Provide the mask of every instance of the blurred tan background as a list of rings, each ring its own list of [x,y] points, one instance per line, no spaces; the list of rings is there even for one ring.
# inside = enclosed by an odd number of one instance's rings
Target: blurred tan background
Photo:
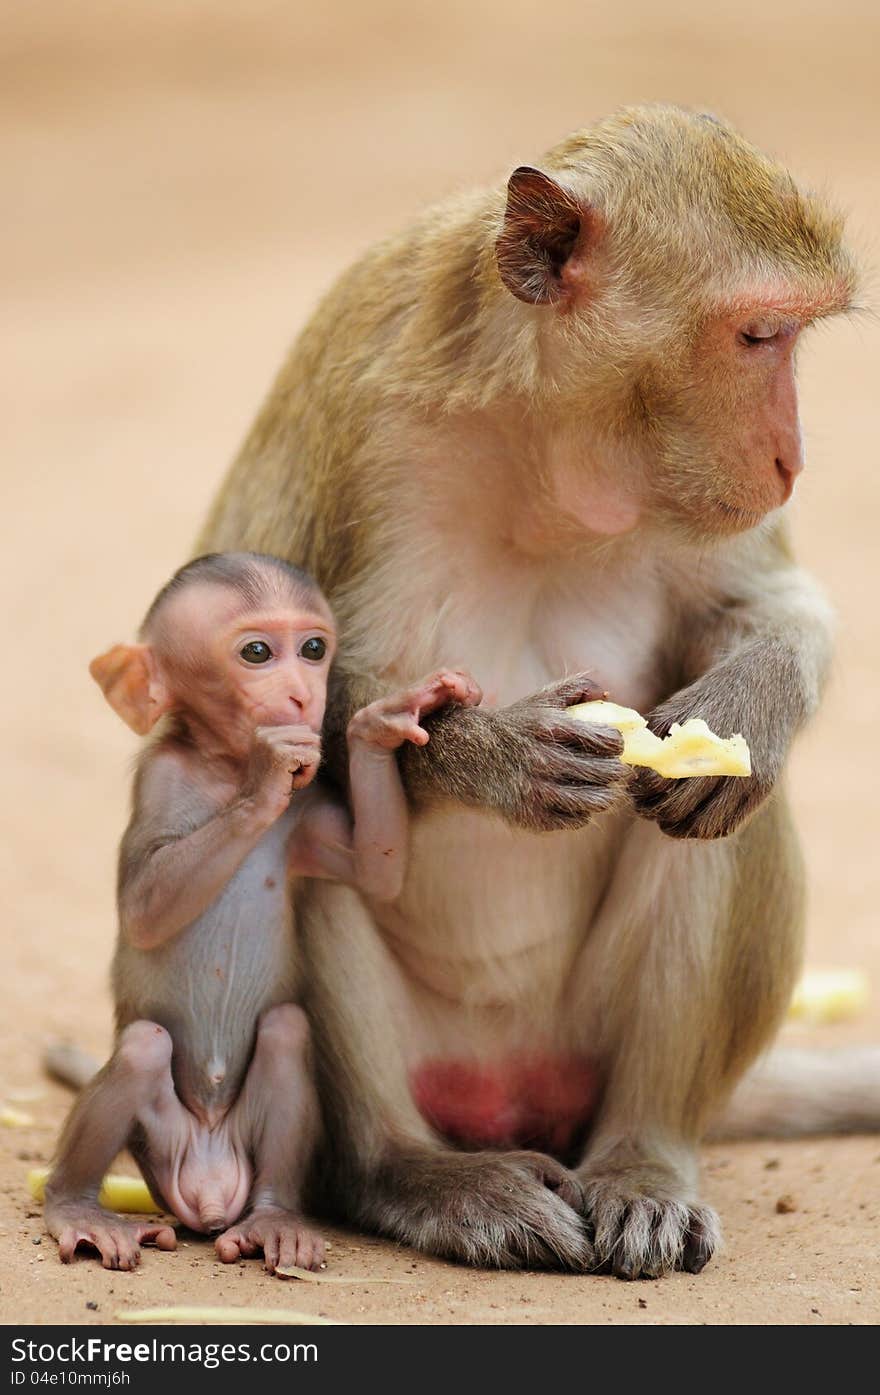
[[[293,1290],[250,1267],[221,1272],[198,1241],[173,1257],[149,1254],[137,1277],[106,1275],[88,1260],[62,1271],[22,1193],[30,1162],[48,1158],[67,1099],[40,1079],[39,1054],[46,1036],[66,1031],[101,1053],[111,1040],[106,972],[113,939],[114,848],[124,821],[132,740],[104,706],[85,672],[88,659],[111,641],[129,637],[158,584],[184,559],[209,501],[290,340],[323,290],[364,247],[449,191],[500,178],[573,129],[625,102],[666,99],[717,110],[845,208],[856,248],[876,266],[879,8],[868,0],[703,3],[453,2],[435,6],[392,0],[311,5],[282,0],[45,0],[40,6],[12,0],[0,28],[0,143],[5,207],[0,232],[5,334],[1,379],[3,435],[4,763],[3,840],[6,1003],[0,1093],[34,1116],[33,1128],[1,1131],[0,1320],[106,1321],[130,1300],[296,1304],[352,1321],[791,1321],[867,1321],[879,1317],[880,1139],[707,1149],[707,1193],[722,1212],[729,1247],[703,1276],[628,1287],[606,1280],[469,1274],[354,1235],[336,1235],[332,1263],[337,1272],[407,1276],[410,1287]],[[865,966],[873,976],[874,1006],[857,1024],[812,1032],[813,1041],[880,1040],[880,857],[877,852],[878,466],[880,331],[874,311],[813,333],[802,356],[801,377],[809,462],[796,499],[796,534],[802,556],[827,586],[840,612],[839,665],[824,711],[796,751],[791,778],[811,871],[811,961]],[[777,1216],[774,1200],[792,1192],[798,1211]]]

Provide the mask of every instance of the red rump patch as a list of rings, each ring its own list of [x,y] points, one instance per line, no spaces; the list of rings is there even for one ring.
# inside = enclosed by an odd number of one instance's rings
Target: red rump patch
[[[414,1099],[424,1118],[452,1142],[479,1147],[536,1147],[559,1156],[566,1153],[595,1110],[599,1084],[596,1068],[588,1059],[573,1056],[553,1057],[520,1055],[491,1065],[472,1060],[433,1060],[422,1063],[411,1076]]]

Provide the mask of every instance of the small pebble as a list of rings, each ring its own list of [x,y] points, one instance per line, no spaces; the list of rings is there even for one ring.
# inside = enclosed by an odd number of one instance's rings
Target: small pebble
[[[94,1311],[98,1311],[98,1303],[94,1301],[87,1301],[85,1305],[88,1310]]]
[[[40,1245],[42,1242],[42,1236],[33,1236],[32,1239],[32,1245]]]
[[[646,1309],[648,1305],[646,1300],[643,1298],[638,1298],[638,1305],[640,1309]]]
[[[764,1165],[764,1170],[778,1170],[780,1166],[780,1160],[778,1157],[774,1157],[767,1160]]]
[[[775,1206],[775,1210],[777,1214],[789,1214],[797,1211],[798,1207],[795,1198],[790,1194],[784,1194],[777,1199]]]

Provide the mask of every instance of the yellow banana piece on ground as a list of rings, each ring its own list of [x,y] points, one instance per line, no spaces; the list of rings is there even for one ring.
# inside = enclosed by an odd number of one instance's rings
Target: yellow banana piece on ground
[[[701,718],[691,718],[682,724],[674,723],[668,735],[662,739],[648,729],[646,719],[635,710],[609,701],[595,701],[573,705],[566,709],[568,715],[578,720],[616,728],[624,736],[623,763],[650,768],[666,779],[724,775],[744,777],[751,774],[750,752],[745,739],[740,735],[723,738],[716,735]]]
[[[830,968],[806,970],[795,989],[789,1009],[789,1019],[812,1025],[846,1021],[859,1016],[866,1008],[870,999],[870,984],[865,973],[857,969]]]
[[[117,1174],[106,1174],[98,1198],[100,1205],[113,1212],[141,1214],[161,1213],[162,1208],[156,1204],[143,1179]],[[30,1195],[38,1202],[43,1202],[49,1171],[48,1167],[30,1170],[27,1176],[27,1184]]]
[[[11,1128],[27,1128],[34,1125],[34,1118],[27,1112],[7,1104],[0,1107],[0,1126]]]

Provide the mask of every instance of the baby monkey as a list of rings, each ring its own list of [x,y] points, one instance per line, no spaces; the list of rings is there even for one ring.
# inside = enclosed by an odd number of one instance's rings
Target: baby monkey
[[[225,1263],[262,1252],[267,1271],[291,1264],[317,1269],[323,1258],[323,1241],[301,1220],[301,1192],[319,1132],[319,1109],[310,1067],[308,1019],[296,1002],[299,986],[289,883],[290,875],[343,879],[374,899],[393,900],[402,888],[408,819],[394,751],[406,741],[422,746],[429,740],[419,717],[451,702],[475,706],[482,694],[467,674],[448,669],[356,713],[348,728],[351,813],[316,780],[329,673],[337,641],[331,609],[310,576],[280,559],[249,552],[200,557],[179,570],[153,601],[135,645],[116,645],[89,666],[111,706],[141,736],[166,720],[138,762],[130,823],[121,843],[118,880],[119,935],[113,970],[117,1038],[112,1057],[81,1094],[66,1124],[46,1193],[45,1221],[67,1263],[81,1243],[97,1250],[105,1268],[128,1270],[138,1264],[142,1242],[175,1249],[176,1234],[168,1224],[123,1219],[103,1209],[96,1200],[103,1176],[119,1150],[129,1146],[157,1200],[194,1231],[217,1233],[216,1253]]]

